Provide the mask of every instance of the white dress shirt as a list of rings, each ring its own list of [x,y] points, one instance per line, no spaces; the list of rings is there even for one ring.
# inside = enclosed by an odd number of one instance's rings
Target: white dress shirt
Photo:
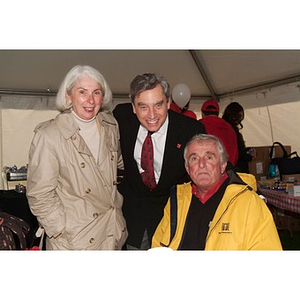
[[[156,183],[158,183],[161,173],[162,166],[165,147],[167,133],[168,125],[169,121],[167,116],[166,120],[159,130],[151,135],[153,145],[154,159],[154,171]],[[137,163],[138,167],[140,173],[144,172],[141,166],[141,156],[142,146],[146,137],[148,133],[147,129],[141,125],[140,125],[138,133],[134,150],[134,157]]]

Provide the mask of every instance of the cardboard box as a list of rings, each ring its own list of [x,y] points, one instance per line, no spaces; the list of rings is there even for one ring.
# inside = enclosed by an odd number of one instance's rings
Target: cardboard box
[[[271,162],[269,155],[272,145],[269,146],[253,147],[256,151],[256,158],[252,158],[254,159],[249,163],[249,172],[255,176],[257,180],[262,181],[260,180],[265,180],[269,178],[268,173],[269,166]],[[274,149],[273,154],[277,157],[282,157],[283,155],[282,148],[281,150],[280,146],[275,146]],[[288,154],[292,153],[291,152],[291,146],[288,146],[284,145],[285,148]]]
[[[299,182],[300,180],[300,174],[289,174],[287,175],[282,175],[282,180],[286,182]]]
[[[299,197],[300,195],[300,185],[291,185],[293,186],[289,186],[287,192],[289,193],[287,194],[295,197]]]

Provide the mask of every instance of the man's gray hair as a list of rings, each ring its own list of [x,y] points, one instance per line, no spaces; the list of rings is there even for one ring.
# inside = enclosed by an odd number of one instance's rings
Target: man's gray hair
[[[184,151],[184,159],[186,164],[188,163],[188,159],[186,156],[188,147],[194,142],[206,140],[210,140],[214,142],[216,145],[220,156],[221,162],[222,163],[223,163],[227,162],[229,157],[227,153],[226,149],[220,139],[213,135],[207,134],[196,134],[196,135],[192,137],[186,145]]]
[[[136,97],[138,97],[141,92],[148,90],[154,89],[157,85],[161,85],[163,90],[163,92],[167,99],[169,100],[170,96],[170,88],[169,84],[165,78],[163,76],[159,76],[154,73],[146,73],[141,75],[137,75],[132,81],[130,85],[130,97],[133,104]]]

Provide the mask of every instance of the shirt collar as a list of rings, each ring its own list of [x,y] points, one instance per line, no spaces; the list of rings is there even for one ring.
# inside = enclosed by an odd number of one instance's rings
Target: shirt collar
[[[228,176],[225,172],[224,174],[217,184],[215,185],[210,189],[208,191],[205,195],[204,197],[200,196],[198,192],[198,188],[193,182],[192,185],[192,191],[193,195],[197,197],[203,204],[207,202],[217,191],[220,187],[225,181],[228,177]]]

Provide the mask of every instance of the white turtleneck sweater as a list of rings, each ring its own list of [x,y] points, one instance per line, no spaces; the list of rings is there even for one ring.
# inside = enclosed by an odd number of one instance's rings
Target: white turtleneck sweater
[[[100,136],[96,120],[96,116],[90,120],[85,120],[81,118],[72,110],[71,112],[74,119],[76,123],[80,129],[80,134],[84,140],[93,155],[96,160],[97,162],[98,160],[99,154]]]

